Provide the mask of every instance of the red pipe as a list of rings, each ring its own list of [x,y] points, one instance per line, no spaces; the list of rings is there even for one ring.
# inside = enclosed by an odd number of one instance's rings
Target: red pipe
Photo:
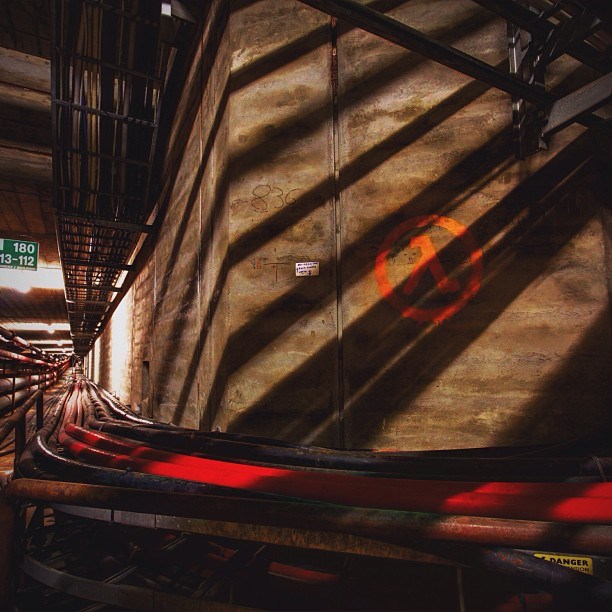
[[[552,521],[598,523],[612,523],[612,483],[529,483],[432,481],[374,477],[320,470],[301,470],[242,464],[181,455],[123,441],[108,435],[89,431],[68,423],[59,441],[74,454],[95,463],[115,468],[126,469],[240,489],[264,492],[352,506],[465,515]]]
[[[355,535],[393,544],[405,545],[416,540],[459,542],[527,549],[552,550],[582,554],[612,554],[612,527],[604,525],[572,525],[561,523],[419,513],[353,508],[349,510],[341,505],[304,503],[293,500],[269,500],[211,495],[199,495],[56,481],[46,481],[25,478],[11,481],[6,490],[7,496],[14,500],[23,499],[52,504],[61,504],[177,516],[241,524],[280,527],[290,530],[304,529]]]

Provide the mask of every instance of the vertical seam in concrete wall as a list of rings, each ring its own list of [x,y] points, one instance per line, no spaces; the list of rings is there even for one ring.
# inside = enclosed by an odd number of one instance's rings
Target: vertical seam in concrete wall
[[[198,322],[197,329],[201,330],[203,325],[202,298],[202,282],[206,276],[206,271],[202,269],[203,259],[202,260],[203,225],[202,206],[203,208],[202,189],[202,181],[198,187],[198,242],[197,287],[196,298],[197,302]],[[200,68],[198,76],[199,80],[200,102],[200,116],[198,124],[199,136],[199,154],[200,166],[203,162],[203,116],[202,97],[203,99],[204,42],[203,37],[200,37]],[[198,367],[194,374],[196,381],[196,395],[197,417],[199,427],[200,429],[204,418],[202,414],[203,404],[200,394],[201,388],[200,368]],[[196,341],[197,364],[201,364],[203,348],[201,340],[202,335],[200,331],[197,336]],[[210,249],[210,238],[206,246]],[[208,327],[208,320],[206,324]]]
[[[135,372],[134,363],[135,352],[134,349],[135,338],[134,317],[136,300],[132,296],[131,313],[131,321],[129,325],[130,341],[130,355],[128,363],[126,364],[130,369],[129,382],[130,380],[130,386],[127,392],[131,406],[135,409],[137,405],[137,399],[134,393],[135,386],[134,381]],[[134,284],[132,284],[132,288],[130,290],[133,296],[136,291]],[[137,371],[141,373],[142,365],[140,368],[136,368]],[[142,399],[142,389],[141,387],[140,396]],[[141,383],[142,381],[142,373],[141,375]]]
[[[197,374],[203,386],[202,409],[205,413],[200,413],[200,429],[212,430],[214,419],[220,410],[219,405],[215,411],[210,400],[217,375],[217,337],[224,332],[219,332],[219,326],[214,324],[215,312],[211,305],[220,297],[216,295],[217,274],[221,273],[217,268],[219,261],[215,249],[215,241],[226,228],[221,225],[217,227],[218,219],[222,219],[223,213],[216,210],[218,167],[220,157],[218,139],[218,134],[209,149],[207,163],[209,168],[208,185],[208,202],[201,199],[200,218],[202,224],[205,217],[203,207],[208,206],[208,235],[201,238],[207,240],[207,255],[205,259],[208,264],[201,274],[206,286],[203,294],[206,300],[204,310],[206,318],[205,322],[207,339],[199,348],[200,354],[205,355],[207,362],[204,367],[205,374]],[[210,116],[209,110],[212,114],[214,124],[214,113],[219,111],[218,89],[213,85],[220,79],[217,73],[218,65],[224,63],[219,54],[223,38],[228,35],[229,23],[229,8],[222,3],[226,0],[218,0],[211,5],[206,19],[210,22],[210,26],[206,26],[201,41],[202,68],[200,74],[202,96],[204,100],[204,83],[208,88],[208,108],[201,107],[201,163],[203,163],[205,127],[212,129],[212,125],[205,126],[205,118]],[[211,61],[209,79],[205,77],[206,63],[204,55],[209,37],[216,39],[214,46],[216,55]],[[220,29],[215,28],[216,23],[221,23]],[[202,187],[199,196],[202,198]],[[199,306],[202,308],[202,299]]]
[[[332,153],[333,175],[333,208],[334,230],[335,261],[336,303],[337,356],[337,390],[336,395],[338,422],[338,446],[343,449],[345,445],[344,416],[344,370],[343,337],[342,276],[342,241],[340,208],[339,175],[339,137],[338,130],[339,126],[338,107],[338,68],[337,45],[337,22],[333,16],[330,20],[331,81],[332,99]]]
[[[159,366],[157,362],[156,340],[157,334],[153,331],[157,329],[156,312],[156,307],[158,296],[158,289],[157,285],[158,279],[158,263],[157,250],[159,235],[156,238],[156,244],[152,254],[153,298],[150,304],[151,311],[150,320],[150,328],[151,332],[149,341],[150,361],[153,364],[149,371],[150,380],[149,385],[149,414],[146,416],[157,416],[157,373]]]
[[[600,211],[600,216],[602,225],[604,249],[606,282],[608,290],[608,303],[610,322],[612,327],[612,212],[604,206],[601,206]]]

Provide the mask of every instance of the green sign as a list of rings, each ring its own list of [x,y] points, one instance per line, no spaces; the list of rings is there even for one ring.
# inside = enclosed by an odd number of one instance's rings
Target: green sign
[[[4,239],[0,238],[0,267],[33,271],[37,270],[38,251],[39,245],[37,242],[33,242],[20,240]]]

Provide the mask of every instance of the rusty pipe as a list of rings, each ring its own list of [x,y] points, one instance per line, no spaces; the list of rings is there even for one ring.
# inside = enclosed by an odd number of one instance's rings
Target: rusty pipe
[[[3,492],[0,490],[0,534],[5,544],[0,549],[0,610],[7,610],[13,609],[12,603],[13,555],[12,545],[14,524],[14,514],[13,510],[9,505]]]
[[[30,357],[2,349],[0,349],[0,357],[7,359],[19,361],[29,363],[48,366],[50,364],[45,361],[31,357]]]
[[[0,377],[0,396],[12,393],[13,392],[33,385],[34,384],[38,384],[53,380],[54,376],[53,371],[41,374],[35,374],[10,378],[4,378]]]
[[[32,385],[29,390],[27,389],[22,389],[17,391],[13,394],[9,395],[0,396],[0,417],[4,417],[4,415],[12,411],[23,404],[34,393],[40,390],[41,391],[47,388],[47,383],[36,385]]]
[[[408,545],[413,541],[427,541],[431,540],[528,549],[552,549],[556,551],[596,554],[612,554],[612,527],[601,525],[573,525],[560,523],[490,518],[357,508],[330,504],[283,501],[152,491],[76,483],[27,479],[18,479],[9,484],[5,492],[10,499],[122,510],[150,514],[153,508],[156,514],[306,530],[328,531],[372,538],[394,544]]]
[[[43,394],[43,390],[39,390],[34,393],[18,408],[10,416],[3,418],[0,422],[0,442],[2,442],[15,428],[21,419],[24,419],[29,410]]]
[[[26,340],[18,336],[13,332],[1,326],[0,327],[0,335],[7,339],[9,341],[22,348],[26,348],[31,350],[41,355],[43,354],[42,350],[32,344]]]

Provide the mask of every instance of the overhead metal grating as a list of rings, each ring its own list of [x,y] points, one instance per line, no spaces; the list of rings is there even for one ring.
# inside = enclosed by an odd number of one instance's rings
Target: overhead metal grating
[[[141,239],[152,228],[147,224],[152,211],[152,171],[166,68],[172,55],[172,47],[160,38],[162,8],[160,0],[55,0],[52,66],[53,172],[57,230],[75,353],[83,355],[89,350],[107,315]]]

